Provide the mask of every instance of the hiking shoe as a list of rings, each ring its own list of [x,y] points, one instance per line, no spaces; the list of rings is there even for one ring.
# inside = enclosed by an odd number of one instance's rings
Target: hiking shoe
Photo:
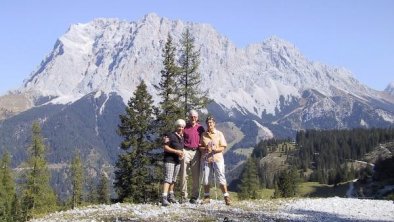
[[[210,196],[205,196],[202,203],[205,204],[209,204],[210,202]]]
[[[225,196],[224,199],[225,200],[225,204],[229,206],[230,204],[231,206],[231,200],[229,196]]]
[[[193,197],[192,197],[189,202],[192,204],[196,204],[197,202],[197,198]]]
[[[177,203],[177,199],[176,201],[174,193],[170,193],[168,197],[168,202],[173,203]]]
[[[180,204],[186,203],[187,202],[187,198],[183,197],[181,197],[179,201]]]
[[[162,200],[162,206],[168,206],[170,203],[167,198],[168,197],[163,197]]]

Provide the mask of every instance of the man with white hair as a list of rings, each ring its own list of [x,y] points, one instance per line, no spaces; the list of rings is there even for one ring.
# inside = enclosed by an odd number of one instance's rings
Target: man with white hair
[[[181,167],[180,171],[181,177],[181,182],[182,202],[187,200],[188,196],[187,185],[188,176],[187,174],[187,170],[190,169],[192,178],[192,190],[191,194],[190,203],[196,203],[199,196],[199,189],[200,167],[200,156],[201,156],[199,148],[200,144],[200,138],[202,134],[205,130],[198,122],[198,112],[195,110],[190,110],[188,114],[189,121],[184,129],[184,156],[181,162]]]

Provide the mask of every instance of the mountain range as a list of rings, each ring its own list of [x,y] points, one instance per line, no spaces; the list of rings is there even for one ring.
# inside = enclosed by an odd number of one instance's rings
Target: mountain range
[[[163,69],[162,58],[163,50],[168,34],[172,35],[174,43],[178,46],[183,32],[188,28],[195,39],[195,47],[200,51],[200,65],[199,70],[202,80],[201,88],[208,91],[208,95],[213,101],[204,112],[211,112],[219,122],[219,129],[224,130],[232,149],[226,153],[226,159],[234,166],[239,160],[233,150],[252,147],[260,140],[275,137],[294,138],[296,131],[307,129],[339,129],[365,127],[394,127],[394,82],[383,91],[376,91],[360,83],[348,69],[330,66],[306,59],[295,45],[280,38],[273,36],[259,43],[253,43],[244,48],[238,48],[230,40],[219,33],[210,25],[169,19],[150,13],[138,21],[125,21],[117,19],[96,19],[88,23],[71,25],[68,31],[56,41],[52,50],[20,88],[0,97],[0,153],[8,149],[12,154],[14,166],[18,166],[26,157],[26,149],[30,142],[31,123],[36,120],[40,121],[43,135],[49,148],[48,158],[51,164],[67,164],[78,149],[95,174],[100,173],[105,165],[109,170],[113,165],[120,151],[119,146],[121,139],[116,133],[119,115],[123,113],[127,103],[139,83],[144,80],[156,104],[161,100],[154,86],[160,81],[160,70]]]

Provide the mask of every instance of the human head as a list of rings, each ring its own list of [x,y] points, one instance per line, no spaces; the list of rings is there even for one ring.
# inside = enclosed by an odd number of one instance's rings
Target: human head
[[[196,122],[197,124],[198,118],[198,112],[196,110],[192,109],[193,110],[190,110],[188,114],[190,123],[194,125]]]
[[[207,126],[209,131],[214,129],[215,127],[215,120],[213,116],[209,115],[208,115],[205,122],[206,122]]]
[[[184,120],[183,119],[179,119],[177,120],[176,120],[174,124],[176,128],[179,126],[185,127],[186,124]]]
[[[208,123],[209,120],[213,120],[211,121],[215,122],[215,120],[213,116],[212,115],[208,115],[205,122]]]
[[[176,120],[174,124],[175,128],[175,131],[179,133],[183,133],[184,128],[186,124],[186,123],[183,119],[179,119],[177,120]]]

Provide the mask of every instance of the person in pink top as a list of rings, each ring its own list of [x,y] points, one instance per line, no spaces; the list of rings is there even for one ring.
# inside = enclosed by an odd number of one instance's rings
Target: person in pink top
[[[186,201],[188,197],[187,183],[188,177],[187,172],[189,168],[191,172],[192,182],[192,190],[191,194],[190,203],[196,203],[199,196],[199,189],[200,167],[200,158],[201,156],[199,148],[200,146],[200,138],[202,134],[205,130],[198,122],[198,112],[195,110],[190,110],[188,114],[189,120],[184,129],[184,157],[181,161],[181,167],[180,171],[181,179],[181,184],[182,202]]]

